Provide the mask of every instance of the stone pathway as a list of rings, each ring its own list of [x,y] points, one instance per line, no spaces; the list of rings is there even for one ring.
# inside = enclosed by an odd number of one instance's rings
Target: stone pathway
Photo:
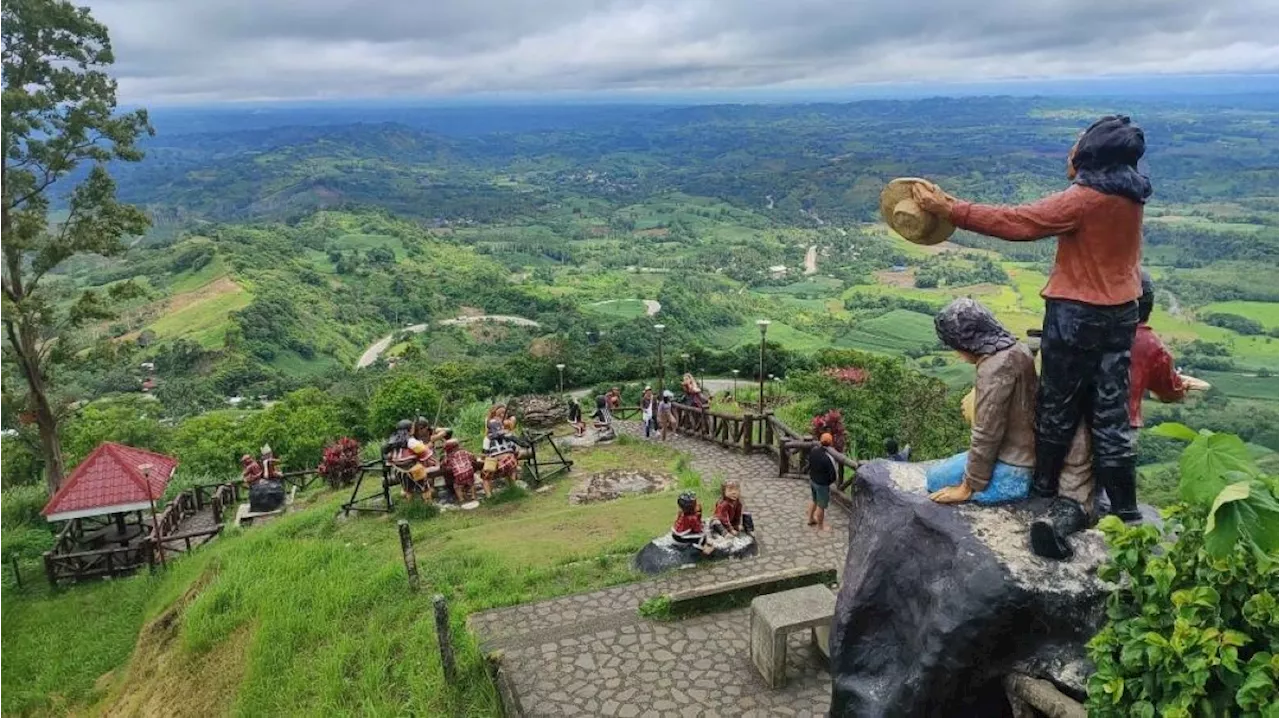
[[[681,716],[820,716],[828,711],[831,687],[825,659],[811,644],[807,631],[790,637],[787,686],[776,691],[766,688],[749,656],[749,609],[737,609],[674,622],[649,621],[638,616],[637,607],[652,596],[757,573],[802,566],[843,569],[848,527],[846,513],[833,503],[827,517],[833,531],[821,534],[803,523],[810,496],[807,482],[777,477],[776,463],[770,455],[746,455],[691,438],[678,437],[667,442],[692,456],[692,465],[708,482],[720,477],[740,479],[745,506],[754,516],[760,556],[675,572],[651,580],[476,614],[468,620],[485,650],[503,652],[502,664],[526,716]],[[623,433],[640,434],[637,422],[616,422]],[[710,511],[715,498],[703,491],[704,511]]]

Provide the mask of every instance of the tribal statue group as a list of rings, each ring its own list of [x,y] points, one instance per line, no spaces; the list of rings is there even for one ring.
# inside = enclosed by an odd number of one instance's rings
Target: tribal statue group
[[[516,433],[514,418],[507,417],[505,406],[494,406],[487,412],[482,454],[477,456],[463,447],[449,428],[435,427],[424,417],[399,421],[394,432],[382,446],[383,461],[399,480],[405,501],[435,502],[435,479],[442,478],[445,500],[463,504],[478,500],[477,483],[481,485],[485,498],[494,496],[494,480],[501,480],[508,486],[514,485],[518,476],[519,459],[524,457],[529,443]],[[437,445],[443,456],[437,455]]]

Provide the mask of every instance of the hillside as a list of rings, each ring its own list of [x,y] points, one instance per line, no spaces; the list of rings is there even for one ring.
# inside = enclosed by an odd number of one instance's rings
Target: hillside
[[[888,235],[875,216],[875,199],[884,181],[899,174],[929,175],[955,194],[993,202],[1026,200],[1060,187],[1063,150],[1082,122],[1113,104],[1086,98],[968,98],[816,105],[584,108],[515,112],[496,121],[481,111],[281,114],[278,124],[223,114],[218,130],[188,113],[161,113],[145,162],[119,167],[120,194],[149,208],[156,228],[118,261],[75,261],[60,277],[77,285],[105,287],[132,278],[148,291],[100,326],[63,373],[68,399],[88,400],[141,386],[143,361],[156,361],[158,386],[170,385],[172,409],[190,413],[236,395],[276,397],[294,388],[364,382],[351,374],[362,356],[376,374],[387,361],[471,377],[457,392],[474,397],[552,388],[561,362],[569,384],[584,385],[656,373],[653,322],[666,323],[669,358],[691,353],[696,369],[754,371],[748,348],[758,340],[755,319],[771,317],[770,342],[800,355],[824,347],[845,347],[902,356],[959,386],[965,377],[931,335],[930,314],[955,295],[978,297],[1019,334],[1039,325],[1040,297],[1054,243],[1004,243],[961,233],[942,248],[917,248]],[[1274,99],[1249,102],[1201,97],[1125,102],[1146,129],[1156,194],[1148,209],[1146,262],[1162,289],[1156,324],[1190,371],[1213,372],[1223,390],[1191,419],[1222,426],[1225,415],[1258,410],[1276,391],[1277,144]],[[519,317],[531,324],[476,322],[455,326],[440,322],[480,314]],[[639,310],[645,300],[659,303],[657,319]],[[1274,426],[1275,407],[1265,407],[1264,435]]]

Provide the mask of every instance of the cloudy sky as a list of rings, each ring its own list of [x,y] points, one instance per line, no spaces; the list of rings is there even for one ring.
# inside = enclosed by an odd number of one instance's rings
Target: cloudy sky
[[[942,82],[1107,75],[1276,72],[1280,55],[1280,15],[1273,0],[654,0],[88,0],[97,18],[108,25],[115,46],[122,101],[160,102],[427,96],[509,92],[658,91],[831,88],[885,82]]]

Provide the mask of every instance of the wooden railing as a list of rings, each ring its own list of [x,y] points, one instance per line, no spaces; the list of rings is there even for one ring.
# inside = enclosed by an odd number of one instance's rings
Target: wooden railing
[[[771,412],[766,412],[763,416],[749,412],[739,416],[673,403],[677,433],[728,447],[734,447],[746,452],[768,452],[777,457],[779,477],[808,480],[809,476],[809,452],[819,443],[814,437],[800,434],[775,417]],[[851,480],[860,462],[850,455],[828,448],[828,452],[838,467],[837,491],[833,493],[833,499],[848,508],[849,499],[843,492]]]
[[[51,585],[56,585],[61,581],[76,581],[93,578],[122,575],[129,573],[144,565],[152,565],[154,561],[153,543],[148,539],[134,546],[55,554],[51,551],[44,554],[44,562],[46,575]]]

